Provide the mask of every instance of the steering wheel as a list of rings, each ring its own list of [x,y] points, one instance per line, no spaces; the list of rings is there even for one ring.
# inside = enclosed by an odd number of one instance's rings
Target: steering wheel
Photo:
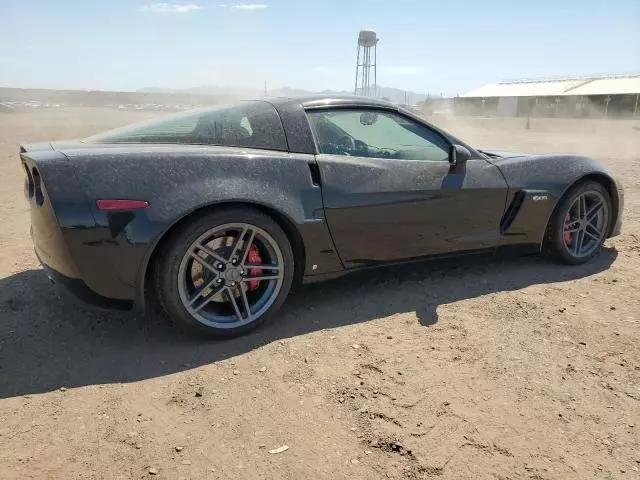
[[[356,150],[355,140],[349,135],[345,135],[339,139],[336,146],[343,149],[343,153],[350,155]]]
[[[369,152],[368,145],[364,142],[360,140],[354,140],[355,152],[356,155],[361,156],[369,156]]]

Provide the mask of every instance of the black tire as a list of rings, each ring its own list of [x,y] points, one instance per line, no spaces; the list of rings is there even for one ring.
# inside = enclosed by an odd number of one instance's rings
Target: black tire
[[[248,207],[230,207],[213,210],[197,216],[170,237],[161,254],[155,269],[155,285],[159,302],[171,320],[177,325],[190,331],[210,336],[225,337],[232,337],[240,335],[259,326],[269,319],[281,306],[287,297],[293,283],[295,260],[290,243],[285,233],[271,217],[255,209]],[[249,323],[235,327],[216,328],[199,320],[187,310],[180,295],[179,286],[180,279],[179,274],[183,259],[194,243],[203,235],[215,227],[232,223],[242,223],[256,227],[269,234],[277,244],[282,255],[284,274],[278,291],[269,308]]]
[[[547,228],[543,251],[548,257],[561,263],[576,265],[587,262],[598,254],[611,229],[611,224],[613,217],[612,201],[606,188],[600,183],[593,181],[588,181],[577,184],[573,187],[563,196],[554,212]],[[602,220],[604,233],[599,241],[594,240],[592,244],[583,255],[577,255],[573,253],[565,240],[565,222],[570,211],[577,199],[584,195],[603,198],[606,218]]]

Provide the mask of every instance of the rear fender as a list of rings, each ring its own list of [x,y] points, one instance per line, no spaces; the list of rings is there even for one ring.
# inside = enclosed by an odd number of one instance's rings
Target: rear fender
[[[89,153],[86,149],[65,152],[72,160],[77,174],[90,199],[98,228],[108,233],[110,240],[101,253],[109,255],[116,266],[118,278],[132,287],[138,299],[153,254],[162,240],[177,225],[196,212],[226,204],[247,204],[271,212],[276,212],[297,229],[304,244],[306,275],[319,274],[342,269],[324,220],[321,190],[312,180],[308,162],[316,162],[312,155],[254,151],[249,152],[236,149],[218,149],[202,147],[183,147],[178,153],[172,149],[159,147],[123,147],[102,150]],[[145,200],[150,203],[150,207],[131,213],[110,213],[99,211],[93,201],[100,198],[119,198]]]

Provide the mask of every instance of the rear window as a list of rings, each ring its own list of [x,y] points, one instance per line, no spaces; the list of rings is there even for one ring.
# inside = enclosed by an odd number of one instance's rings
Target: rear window
[[[108,144],[121,143],[155,143],[213,145],[278,150],[287,151],[287,144],[282,124],[275,108],[269,103],[257,101],[244,103],[235,106],[212,108],[184,113],[165,118],[131,126],[97,135],[86,139],[87,142]]]

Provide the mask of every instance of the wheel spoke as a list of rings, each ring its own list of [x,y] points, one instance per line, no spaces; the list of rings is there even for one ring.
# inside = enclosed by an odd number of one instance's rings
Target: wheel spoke
[[[194,250],[200,250],[204,252],[219,262],[224,263],[228,262],[224,259],[214,251],[205,245],[199,243],[194,246]]]
[[[236,317],[237,315],[238,321],[242,321],[243,319],[238,303],[231,289],[227,287],[227,293],[234,310]]]
[[[584,232],[582,229],[578,230],[573,239],[572,250],[574,255],[578,255],[580,250],[581,250],[584,237]]]
[[[569,210],[570,214],[569,215],[570,219],[569,219],[568,223],[573,223],[579,220],[580,218],[580,200],[578,197],[574,202]]]
[[[245,264],[242,266],[246,269],[260,269],[265,270],[280,271],[280,266],[276,265],[258,264]]]
[[[576,232],[580,229],[579,227],[575,227],[575,228],[568,229],[566,228],[564,229],[564,233],[572,233]]]
[[[243,266],[245,262],[252,244],[255,237],[255,230],[251,230],[251,232],[249,238],[245,244],[244,249],[240,263]]]
[[[220,287],[213,290],[195,307],[192,306],[195,302],[201,295],[206,288],[201,289],[195,296],[190,303],[188,307],[192,309],[195,312],[197,312],[212,301],[214,297],[222,291],[224,287]],[[209,286],[210,289],[210,285]]]
[[[191,252],[190,257],[199,263],[204,267],[210,271],[218,275],[218,271],[214,268],[203,258],[201,256]]]
[[[604,206],[603,202],[599,200],[598,201],[594,206],[592,206],[586,214],[586,218],[589,222],[601,211]]]
[[[253,314],[252,314],[248,300],[245,289],[240,284],[239,289],[240,289],[243,306],[243,308],[245,311],[247,315],[247,321],[251,321],[253,318]]]
[[[277,273],[273,274],[269,274],[252,277],[245,277],[241,280],[244,282],[255,281],[257,281],[276,280],[280,278],[281,278],[282,274],[280,273]]]
[[[235,257],[243,240],[243,239],[249,230],[249,226],[245,226],[240,234],[239,234],[235,243],[232,251],[229,257],[229,259],[231,259]],[[246,250],[248,250],[248,247],[246,247]]]
[[[197,291],[189,300],[189,307],[191,307],[206,290],[212,288],[215,283],[217,282],[217,278],[214,278],[209,282]]]
[[[596,235],[590,232],[586,229],[584,231],[585,236],[586,235],[587,235],[596,241],[598,241],[602,238],[601,237],[600,235]]]
[[[585,195],[581,195],[579,198],[579,211],[580,213],[579,218],[582,219],[586,218],[586,199]]]
[[[599,229],[593,222],[589,222],[585,228],[585,232],[587,232],[587,229],[591,228],[594,232],[595,231],[599,238],[602,236],[603,232],[603,230]]]

